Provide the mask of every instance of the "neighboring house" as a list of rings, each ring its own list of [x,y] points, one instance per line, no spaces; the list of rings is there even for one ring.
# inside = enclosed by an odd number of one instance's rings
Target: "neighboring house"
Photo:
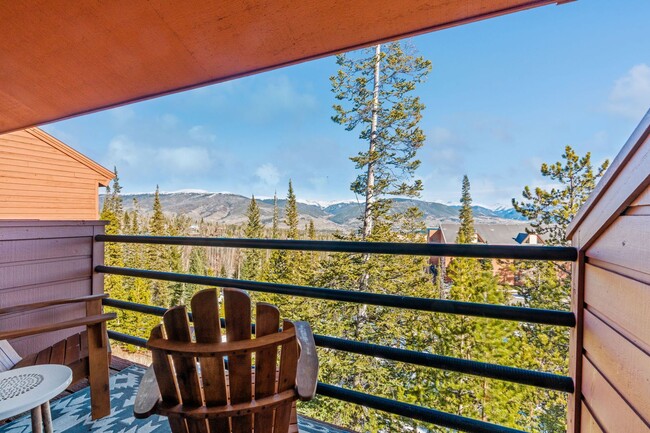
[[[97,220],[99,215],[98,206],[98,187],[108,185],[115,174],[38,128],[29,128],[21,131],[0,135],[0,219],[84,220]]]
[[[544,241],[539,235],[530,233],[530,225],[523,223],[513,224],[474,224],[475,235],[472,243],[478,243],[494,245],[543,245]],[[443,223],[436,227],[427,229],[427,243],[455,244],[460,224],[456,223]],[[492,263],[495,275],[499,275],[500,283],[512,285],[516,284],[517,278],[510,269],[510,261],[493,259]],[[445,272],[452,259],[451,257],[430,257],[429,262],[431,273],[436,274],[440,268]]]

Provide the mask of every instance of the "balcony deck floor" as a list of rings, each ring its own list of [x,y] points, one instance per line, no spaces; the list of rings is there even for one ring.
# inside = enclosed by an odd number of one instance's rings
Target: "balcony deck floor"
[[[111,415],[96,421],[90,420],[90,404],[88,384],[87,380],[81,381],[74,385],[51,401],[54,432],[61,433],[171,433],[169,425],[164,417],[153,416],[145,420],[137,420],[133,418],[132,408],[140,379],[146,367],[112,355],[111,366]],[[352,432],[332,425],[308,418],[299,416],[299,427],[301,433],[350,433]],[[29,413],[0,422],[0,433],[31,433],[31,426]]]

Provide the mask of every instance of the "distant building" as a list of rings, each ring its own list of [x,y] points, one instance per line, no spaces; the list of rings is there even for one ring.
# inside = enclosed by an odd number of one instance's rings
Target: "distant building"
[[[539,235],[526,232],[531,229],[530,225],[524,223],[502,224],[479,224],[474,224],[475,234],[472,243],[495,245],[543,245],[544,241]],[[436,227],[427,229],[427,243],[455,244],[461,223],[442,223]],[[493,259],[492,263],[495,275],[499,276],[500,283],[514,285],[518,282],[516,276],[510,269],[511,260]],[[435,275],[440,268],[444,273],[451,262],[452,257],[441,256],[429,257],[430,271]]]
[[[29,128],[24,130],[0,135],[0,219],[84,220],[97,220],[99,215],[98,187],[108,185],[114,176],[113,172],[105,168],[38,128]]]

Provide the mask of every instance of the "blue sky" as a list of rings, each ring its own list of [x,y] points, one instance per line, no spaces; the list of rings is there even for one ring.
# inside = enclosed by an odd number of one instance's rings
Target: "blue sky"
[[[421,125],[428,139],[418,155],[423,163],[416,175],[424,181],[423,200],[458,203],[462,175],[469,175],[474,202],[491,207],[509,204],[512,197],[519,197],[524,186],[549,185],[539,173],[540,163],[558,161],[567,143],[582,153],[590,151],[595,162],[613,159],[650,106],[650,53],[647,30],[650,4],[647,0],[581,0],[560,6],[548,6],[417,37],[409,40],[419,53],[433,62],[433,71],[417,91],[426,106]],[[291,177],[298,199],[322,201],[355,200],[348,184],[357,176],[350,158],[366,145],[357,139],[357,132],[348,132],[330,120],[334,101],[328,78],[337,71],[332,57],[237,80],[43,126],[45,130],[108,168],[117,166],[125,192],[152,192],[158,183],[162,191],[193,189],[261,196],[284,195]]]

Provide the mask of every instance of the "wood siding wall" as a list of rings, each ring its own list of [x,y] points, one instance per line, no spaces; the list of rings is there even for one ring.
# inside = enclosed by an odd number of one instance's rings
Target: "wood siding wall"
[[[21,219],[76,220],[85,219],[94,220],[98,219],[98,189],[100,177],[96,172],[78,161],[53,147],[26,130],[0,136],[0,219]]]
[[[595,197],[581,213],[569,232],[575,245],[580,249],[580,261],[575,269],[574,288],[574,310],[578,319],[578,327],[573,334],[571,368],[578,390],[569,409],[570,432],[603,432],[607,433],[630,432],[650,432],[650,185],[650,112],[612,166],[613,173],[600,185]]]
[[[94,272],[94,265],[103,264],[103,243],[94,243],[94,235],[104,233],[104,221],[0,221],[0,308],[36,302],[103,293],[103,276]],[[26,314],[22,313],[4,315],[0,320],[0,330],[19,329],[60,321],[63,316],[66,320],[85,316],[85,305],[72,305],[40,309]],[[60,331],[12,340],[11,344],[21,356],[38,351],[80,330],[81,329]]]
[[[622,215],[586,250],[586,262],[584,272],[584,295],[582,380],[583,410],[606,432],[650,432],[650,268],[650,215]],[[628,211],[636,212],[635,206],[630,206]]]

